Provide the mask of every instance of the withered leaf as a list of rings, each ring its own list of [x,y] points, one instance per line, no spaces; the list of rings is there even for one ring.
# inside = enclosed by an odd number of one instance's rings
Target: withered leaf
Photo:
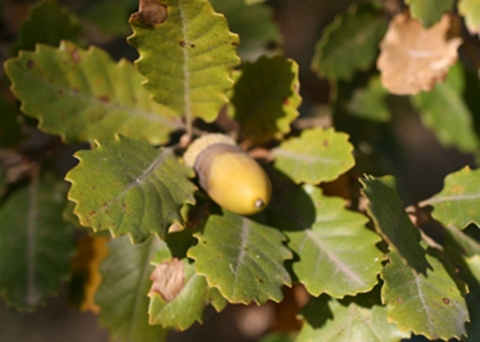
[[[182,261],[174,257],[172,260],[158,264],[151,274],[150,278],[153,282],[148,295],[152,295],[156,293],[160,294],[165,301],[168,302],[172,301],[180,293],[184,286],[184,265]]]
[[[132,14],[132,20],[138,20],[146,25],[150,26],[154,26],[163,22],[167,17],[167,10],[166,6],[161,4],[156,0],[139,0],[139,8],[138,12]]]
[[[450,16],[444,15],[438,23],[429,29],[425,29],[419,21],[410,18],[408,14],[399,14],[393,18],[389,25],[388,31],[380,45],[381,52],[377,62],[377,66],[381,73],[382,85],[395,95],[412,95],[422,91],[430,91],[436,83],[444,80],[450,67],[456,62],[458,55],[457,50],[462,41],[458,38],[446,39],[446,33],[450,26]]]

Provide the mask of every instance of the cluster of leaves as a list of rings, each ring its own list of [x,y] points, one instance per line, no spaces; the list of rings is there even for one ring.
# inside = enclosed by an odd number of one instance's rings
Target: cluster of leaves
[[[301,311],[303,326],[295,341],[342,339],[356,341],[399,341],[417,333],[431,339],[457,339],[479,340],[480,280],[478,225],[479,172],[467,167],[446,177],[443,190],[417,207],[433,206],[432,216],[445,236],[439,243],[420,233],[421,220],[413,222],[414,206],[407,213],[392,176],[361,178],[361,198],[368,200],[364,213],[347,209],[348,200],[323,194],[322,187],[350,171],[355,164],[350,136],[331,127],[310,127],[299,132],[291,130],[299,115],[299,71],[296,62],[269,48],[271,42],[280,43],[280,35],[271,20],[271,10],[267,5],[240,0],[140,0],[139,11],[130,16],[131,35],[127,40],[140,54],[134,65],[125,59],[116,62],[98,47],[83,48],[80,24],[85,19],[107,34],[125,34],[122,11],[116,10],[107,23],[94,14],[100,9],[86,7],[81,20],[52,0],[44,0],[32,7],[4,69],[24,117],[23,124],[16,120],[17,105],[2,96],[2,124],[0,128],[0,160],[5,167],[0,176],[0,292],[6,302],[20,310],[34,310],[59,289],[60,283],[72,274],[81,280],[80,309],[98,312],[100,323],[109,329],[113,341],[165,341],[169,329],[184,330],[202,319],[204,308],[210,304],[219,312],[228,304],[282,302],[285,288],[301,282],[312,299]],[[453,10],[453,0],[409,1],[410,12],[389,14],[375,4],[354,5],[324,29],[311,66],[335,88],[332,103],[336,115],[357,116],[367,120],[384,122],[390,119],[387,97],[404,94],[442,143],[476,155],[479,148],[473,113],[465,91],[470,76],[464,62],[455,64],[461,39],[446,37],[461,22],[443,12]],[[196,187],[193,170],[181,163],[181,133],[188,139],[202,130],[224,128],[217,118],[221,112],[240,127],[235,133],[244,146],[256,147],[273,162],[265,166],[273,181],[273,199],[265,212],[253,217],[239,216],[216,206]],[[64,176],[71,188],[51,175],[52,156],[65,146],[86,143],[91,147],[74,153],[79,162]],[[29,126],[30,118],[38,119],[38,129],[49,134],[37,154],[22,145],[21,127]],[[471,34],[477,34],[479,17],[473,1],[463,0],[457,4]],[[74,244],[72,228],[89,229],[89,235]],[[106,0],[97,3],[105,12],[117,5]]]

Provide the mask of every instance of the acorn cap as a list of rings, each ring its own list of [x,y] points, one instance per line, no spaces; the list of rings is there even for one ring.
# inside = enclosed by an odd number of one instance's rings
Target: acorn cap
[[[193,168],[196,160],[199,154],[209,146],[218,143],[226,144],[231,145],[237,145],[234,139],[226,135],[219,133],[210,133],[212,134],[207,134],[197,139],[189,146],[184,154],[183,158],[186,165]]]

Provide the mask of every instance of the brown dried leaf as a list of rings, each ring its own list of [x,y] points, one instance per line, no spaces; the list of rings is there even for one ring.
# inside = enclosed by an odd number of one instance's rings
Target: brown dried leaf
[[[165,301],[168,302],[172,301],[180,293],[184,286],[184,265],[182,261],[174,257],[172,260],[157,265],[150,277],[153,282],[149,292],[149,296],[155,293],[160,294]]]
[[[398,14],[391,21],[386,35],[381,43],[381,53],[376,64],[381,73],[382,85],[395,95],[412,95],[422,91],[430,91],[436,83],[444,80],[450,67],[456,62],[458,56],[457,49],[462,42],[460,38],[446,39],[446,33],[450,26],[450,16],[444,15],[438,23],[429,29],[425,29],[419,21],[412,19],[406,14]]]
[[[137,20],[143,23],[148,26],[152,27],[165,21],[167,17],[167,10],[166,6],[161,4],[155,0],[139,0],[139,11],[131,15],[131,20]]]

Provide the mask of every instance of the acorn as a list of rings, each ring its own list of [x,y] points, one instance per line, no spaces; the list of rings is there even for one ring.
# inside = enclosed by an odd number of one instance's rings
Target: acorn
[[[231,212],[243,215],[253,215],[265,209],[271,198],[271,184],[267,175],[257,162],[242,150],[231,137],[221,134],[207,134],[194,141],[188,148],[184,155],[185,164],[194,168],[200,185],[217,204]]]

